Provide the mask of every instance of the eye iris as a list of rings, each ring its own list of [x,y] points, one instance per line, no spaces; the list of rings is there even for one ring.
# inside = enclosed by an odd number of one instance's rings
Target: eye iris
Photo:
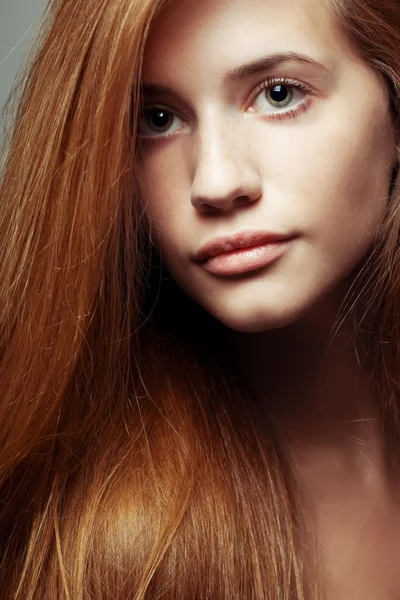
[[[154,109],[149,111],[147,115],[147,123],[149,127],[153,130],[162,131],[167,129],[171,124],[172,117],[168,111],[161,109]]]
[[[285,106],[290,103],[293,97],[293,92],[287,86],[283,85],[276,85],[267,92],[270,99],[275,106]]]

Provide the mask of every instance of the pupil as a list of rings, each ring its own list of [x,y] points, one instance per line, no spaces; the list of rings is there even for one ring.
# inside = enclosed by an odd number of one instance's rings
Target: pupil
[[[170,117],[168,112],[160,109],[151,113],[150,118],[151,116],[151,123],[154,127],[162,129],[168,126],[169,125]]]
[[[277,85],[272,88],[272,89],[270,93],[271,98],[273,101],[278,103],[283,102],[287,99],[288,95],[288,91],[286,87],[282,85]]]

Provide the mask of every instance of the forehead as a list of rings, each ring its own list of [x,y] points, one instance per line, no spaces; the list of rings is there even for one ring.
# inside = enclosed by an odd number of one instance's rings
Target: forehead
[[[331,68],[338,55],[352,54],[352,50],[324,0],[172,0],[165,6],[152,25],[144,59],[144,76],[160,80],[170,76],[201,74],[228,71],[261,55],[291,51],[307,55]]]

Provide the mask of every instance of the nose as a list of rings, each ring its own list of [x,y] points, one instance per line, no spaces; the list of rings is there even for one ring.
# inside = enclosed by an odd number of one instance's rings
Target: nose
[[[198,132],[198,142],[194,158],[195,167],[191,193],[192,205],[201,212],[228,212],[240,206],[244,206],[254,202],[261,196],[262,190],[261,177],[251,159],[251,153],[248,145],[243,137],[243,132],[240,132],[232,126],[222,127],[214,123]]]

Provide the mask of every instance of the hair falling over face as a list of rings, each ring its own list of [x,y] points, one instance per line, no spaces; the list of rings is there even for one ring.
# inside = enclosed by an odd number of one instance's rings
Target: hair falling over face
[[[320,597],[312,532],[288,455],[278,442],[273,423],[246,391],[246,387],[224,356],[225,330],[186,297],[172,282],[161,279],[140,197],[136,135],[142,58],[149,29],[162,0],[50,0],[35,56],[23,82],[0,188],[0,434],[0,599],[12,600],[173,600],[303,600]],[[388,217],[362,285],[369,288],[365,317],[371,325],[370,353],[380,387],[383,421],[391,444],[398,449],[400,368],[400,333],[394,327],[400,308],[400,266],[398,250],[400,191],[394,182]],[[400,109],[400,6],[397,0],[342,0],[331,3],[340,23],[363,56],[386,81],[396,119]]]

